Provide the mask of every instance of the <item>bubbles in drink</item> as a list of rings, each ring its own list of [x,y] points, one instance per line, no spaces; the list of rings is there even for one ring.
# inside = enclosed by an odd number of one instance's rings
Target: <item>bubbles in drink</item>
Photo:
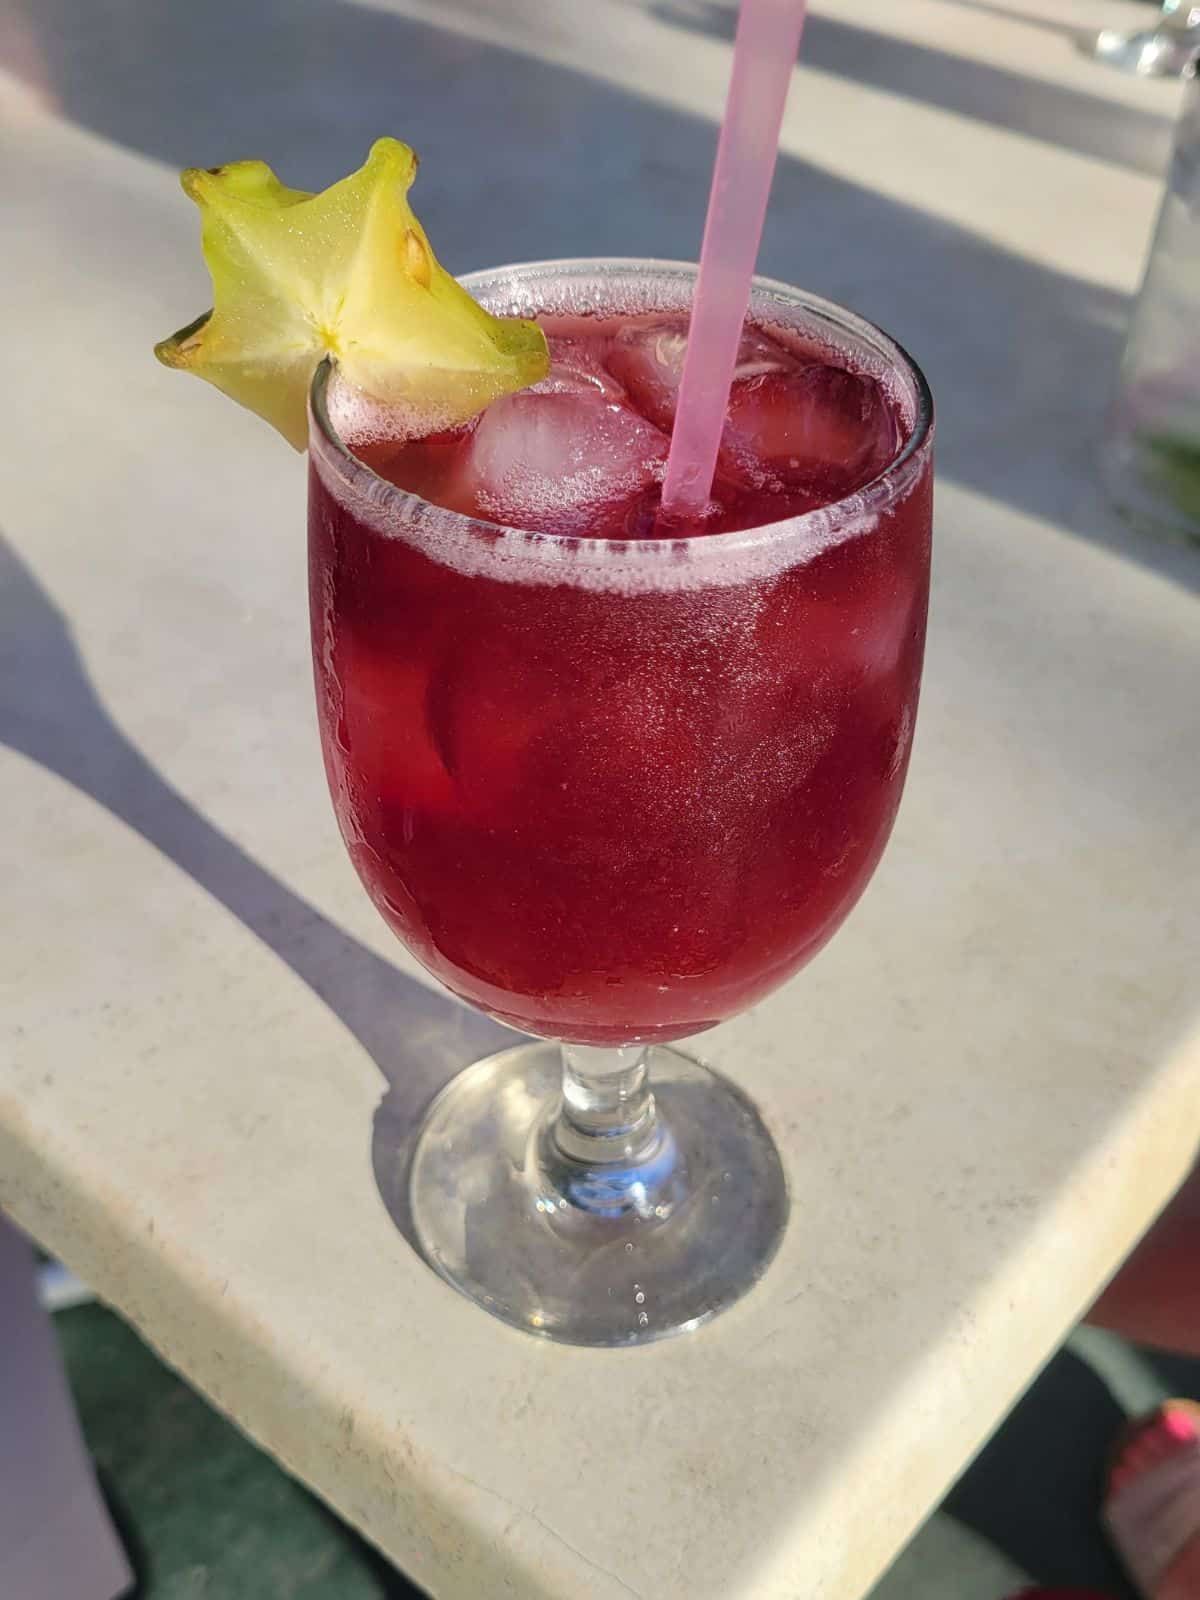
[[[598,516],[618,502],[631,502],[661,475],[668,448],[668,438],[629,407],[608,401],[598,388],[572,392],[522,393],[497,401],[484,413],[469,440],[454,487],[492,520],[538,531],[587,535]]]
[[[458,641],[443,655],[427,707],[431,738],[455,784],[460,803],[469,809],[503,807],[517,790],[526,773],[535,744],[555,717],[560,715],[561,686],[547,672],[535,653],[521,646],[520,634],[497,628],[487,636]]]
[[[620,381],[630,402],[647,418],[668,432],[673,425],[687,342],[687,319],[676,314],[649,319],[638,319],[625,325],[613,337],[607,359],[608,370]],[[752,328],[743,332],[734,375],[734,390],[763,376],[778,375],[795,369],[798,363],[782,346]]]
[[[594,396],[598,394],[611,403],[627,404],[626,395],[620,383],[608,369],[605,360],[611,342],[601,335],[573,337],[564,335],[551,339],[551,366],[546,378],[534,387],[533,392],[539,394],[571,393]]]
[[[747,328],[742,337],[729,398],[727,422],[718,464],[717,500],[730,485],[767,493],[809,489],[826,502],[852,492],[884,469],[900,443],[898,422],[880,386],[873,378],[787,349],[761,332]],[[629,323],[614,335],[606,362],[611,373],[620,380],[632,405],[667,432],[673,425],[687,342],[687,321],[678,315]]]
[[[414,438],[400,413],[369,414],[368,402],[349,412],[334,390],[335,422],[362,458],[382,476],[437,506],[509,528],[598,540],[635,541],[752,529],[812,512],[850,496],[886,469],[902,442],[905,423],[877,379],[806,347],[787,345],[760,328],[746,327],[741,339],[711,501],[702,517],[678,523],[660,515],[661,492],[686,348],[687,316],[674,312],[605,319],[579,316],[543,317],[552,357],[549,375],[532,389],[501,399],[465,427]],[[848,537],[871,521],[869,515],[839,519],[837,537]],[[828,544],[830,532],[814,522],[811,527],[813,553]],[[440,540],[448,551],[450,530]]]
[[[880,385],[873,378],[820,362],[792,363],[788,367],[761,370],[733,384],[719,468],[735,480],[757,487],[774,482],[787,487],[840,481],[846,494],[877,476],[894,456],[899,444],[899,425]]]
[[[673,424],[686,344],[686,320],[678,315],[647,320],[640,319],[619,330],[613,340],[607,359],[608,369],[621,384],[630,402],[648,419],[667,430]]]
[[[331,677],[337,689],[336,702],[330,709],[335,713],[338,741],[361,776],[357,799],[375,809],[379,803],[393,803],[426,811],[448,811],[457,803],[453,783],[442,758],[428,736],[426,713],[434,677],[428,660],[418,651],[402,656],[382,642],[370,642],[365,630],[344,630],[338,634]]]
[[[388,493],[331,449],[314,450],[312,545],[323,739],[342,828],[373,899],[420,960],[460,995],[518,1026],[597,1043],[692,1034],[751,1003],[828,939],[868,880],[895,813],[911,740],[925,611],[929,508],[927,466],[888,504],[830,505],[884,466],[915,418],[862,371],[870,352],[817,359],[817,330],[773,337],[767,325],[744,335],[712,512],[684,534],[759,528],[805,511],[802,522],[736,539],[685,538],[669,553],[637,536],[665,534],[656,513],[683,355],[684,319],[638,301],[599,315],[548,318],[552,370],[536,388],[495,404],[473,425],[417,439],[383,418],[350,435],[356,454],[418,498]],[[437,511],[439,505],[505,525],[489,529]],[[522,529],[590,538],[529,538]]]

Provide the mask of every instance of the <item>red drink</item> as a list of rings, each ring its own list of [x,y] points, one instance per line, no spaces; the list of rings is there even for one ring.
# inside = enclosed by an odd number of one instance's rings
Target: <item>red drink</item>
[[[928,440],[906,451],[924,396],[896,380],[862,324],[840,350],[820,314],[771,311],[760,292],[734,392],[711,516],[697,529],[654,525],[681,353],[678,325],[653,304],[644,315],[547,322],[557,363],[539,390],[495,403],[473,428],[409,443],[330,384],[329,415],[362,461],[412,495],[392,490],[325,437],[314,442],[310,521],[312,623],[323,746],[336,812],[354,863],[376,906],[410,949],[451,991],[516,1026],[554,1038],[602,1044],[689,1036],[747,1007],[791,975],[828,940],[862,892],[883,850],[900,800],[916,711],[927,600],[931,487]]]

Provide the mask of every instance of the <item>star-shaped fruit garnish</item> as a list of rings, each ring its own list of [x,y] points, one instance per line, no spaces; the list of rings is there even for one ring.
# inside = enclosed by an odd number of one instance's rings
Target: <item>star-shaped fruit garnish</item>
[[[362,169],[316,195],[286,188],[266,164],[258,160],[184,172],[181,184],[202,212],[202,248],[213,284],[213,309],[156,347],[155,354],[166,365],[195,373],[270,422],[299,450],[307,443],[306,398],[315,368],[327,354],[335,359],[343,376],[380,404],[401,408],[416,434],[461,424],[498,397],[540,381],[550,365],[545,338],[535,322],[491,316],[438,263],[406,197],[418,167],[413,150],[395,139],[378,139]]]

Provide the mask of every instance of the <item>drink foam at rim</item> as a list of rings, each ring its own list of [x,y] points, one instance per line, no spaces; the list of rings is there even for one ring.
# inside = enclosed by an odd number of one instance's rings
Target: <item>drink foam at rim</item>
[[[377,476],[369,467],[314,432],[313,464],[329,494],[375,534],[408,542],[432,560],[468,576],[524,585],[565,585],[588,590],[626,594],[727,587],[771,576],[812,560],[831,547],[874,531],[881,514],[907,495],[919,477],[924,451],[905,448],[881,478],[834,504],[756,528],[673,539],[598,539],[537,532],[480,521],[429,503]],[[463,281],[489,309],[500,314],[616,317],[686,309],[691,291],[692,269],[663,264],[620,262],[607,267],[563,262],[476,275]],[[877,332],[855,318],[847,330],[835,308],[799,305],[792,291],[759,280],[750,309],[755,324],[786,345],[802,339],[807,349],[879,380],[909,439],[915,426],[919,397],[915,385],[906,393],[898,358],[885,349]],[[402,408],[382,407],[331,371],[323,382],[325,408],[334,436],[352,447],[414,435],[414,418]],[[418,431],[428,434],[437,427],[424,415]],[[819,323],[836,325],[840,339]]]

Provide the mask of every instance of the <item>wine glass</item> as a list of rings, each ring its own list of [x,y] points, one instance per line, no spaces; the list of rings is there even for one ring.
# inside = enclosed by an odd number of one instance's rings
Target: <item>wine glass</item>
[[[868,883],[889,835],[905,779],[918,696],[928,590],[933,412],[925,379],[899,345],[859,317],[780,283],[755,281],[751,319],[813,355],[831,352],[881,383],[902,423],[885,469],[862,489],[822,508],[744,532],[615,540],[503,528],[433,505],[381,477],[345,444],[362,409],[328,362],[316,376],[311,403],[310,580],[313,648],[324,759],[343,838],[368,894],[413,955],[456,996],[535,1037],[460,1073],[429,1108],[410,1165],[411,1214],[425,1257],[449,1282],[507,1322],[547,1337],[589,1345],[635,1344],[699,1326],[760,1279],[780,1239],[789,1210],[784,1165],[759,1112],[737,1084],[672,1045],[751,1006],[796,972],[832,935]],[[473,275],[466,285],[493,312],[587,316],[687,312],[695,269],[652,261],[543,263]]]
[[[1091,44],[1092,53],[1099,59],[1121,70],[1142,76],[1183,77],[1193,71],[1200,54],[1200,5],[1193,0],[1163,0],[1158,21],[1152,29],[1142,29],[1125,32],[1113,29],[1102,29]]]

